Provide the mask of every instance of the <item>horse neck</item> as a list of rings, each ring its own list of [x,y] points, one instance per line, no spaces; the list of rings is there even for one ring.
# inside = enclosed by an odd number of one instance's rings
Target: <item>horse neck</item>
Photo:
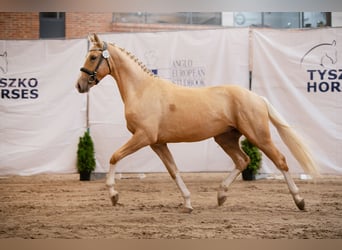
[[[112,60],[113,69],[111,74],[115,79],[119,89],[122,98],[125,103],[138,92],[143,91],[151,81],[150,81],[154,76],[135,56],[121,48],[114,45],[110,51]]]

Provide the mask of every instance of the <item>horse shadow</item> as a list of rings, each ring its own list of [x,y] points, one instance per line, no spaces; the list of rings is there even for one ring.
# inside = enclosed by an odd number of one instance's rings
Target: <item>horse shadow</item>
[[[319,65],[324,68],[331,68],[338,62],[337,58],[336,40],[334,40],[330,43],[321,43],[314,46],[307,51],[303,56],[300,61],[300,62],[301,67],[305,61],[307,63]]]

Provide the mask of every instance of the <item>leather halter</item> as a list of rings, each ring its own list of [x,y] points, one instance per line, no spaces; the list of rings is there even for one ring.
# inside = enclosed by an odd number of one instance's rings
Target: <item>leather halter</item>
[[[103,47],[102,49],[98,49],[100,48],[89,50],[92,51],[102,51],[101,56],[94,70],[92,71],[89,70],[84,67],[83,67],[79,70],[89,75],[88,82],[90,84],[94,83],[95,81],[95,85],[98,84],[99,80],[97,78],[97,71],[103,60],[104,59],[106,60],[109,70],[109,74],[111,74],[111,68],[108,59],[110,56],[109,51],[108,53],[107,47],[108,47],[106,42],[103,42]]]

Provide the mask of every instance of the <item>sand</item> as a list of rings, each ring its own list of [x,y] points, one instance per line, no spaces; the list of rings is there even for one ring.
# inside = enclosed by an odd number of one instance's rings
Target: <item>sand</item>
[[[223,206],[218,207],[216,198],[218,186],[227,173],[183,173],[182,175],[192,195],[192,203],[194,210],[191,214],[182,213],[182,197],[174,182],[167,173],[147,174],[144,179],[133,178],[137,175],[122,175],[127,178],[117,180],[116,187],[120,195],[119,205],[112,207],[104,180],[80,182],[78,174],[54,175],[39,175],[27,177],[14,176],[0,177],[0,239],[108,239],[274,239],[342,239],[342,177],[326,176],[318,181],[294,179],[306,201],[306,211],[299,211],[293,201],[284,180],[266,179],[246,182],[239,178],[231,186],[228,199]]]

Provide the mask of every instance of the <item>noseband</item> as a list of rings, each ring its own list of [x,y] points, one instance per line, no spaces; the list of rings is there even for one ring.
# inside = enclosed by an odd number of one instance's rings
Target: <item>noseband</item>
[[[95,81],[95,84],[98,84],[99,80],[97,78],[97,71],[103,60],[105,58],[109,69],[109,75],[111,72],[111,68],[108,59],[110,56],[110,55],[107,49],[107,43],[105,42],[103,42],[103,48],[101,49],[93,49],[89,51],[102,51],[101,56],[97,64],[97,65],[93,71],[91,71],[83,67],[79,70],[89,75],[88,82],[90,84],[94,83]]]

